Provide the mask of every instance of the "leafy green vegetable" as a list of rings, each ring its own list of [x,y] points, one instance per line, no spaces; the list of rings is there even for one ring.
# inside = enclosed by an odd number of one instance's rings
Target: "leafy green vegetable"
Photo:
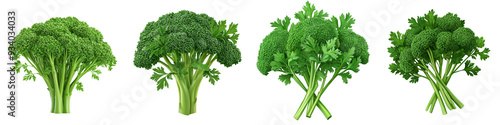
[[[175,78],[177,86],[179,90],[179,112],[185,115],[196,113],[197,94],[201,82],[204,77],[212,84],[219,80],[220,73],[216,68],[209,68],[216,60],[226,67],[230,67],[241,61],[241,55],[240,51],[236,46],[239,34],[237,32],[237,24],[231,23],[227,25],[225,20],[216,22],[213,18],[205,14],[197,14],[188,10],[183,10],[176,13],[171,13],[161,16],[157,21],[149,22],[140,35],[140,39],[135,52],[134,65],[140,68],[150,69],[159,62],[162,66],[153,69],[154,73],[151,77],[157,84],[157,90],[161,90],[165,87],[169,87],[168,80],[172,80]],[[167,68],[169,72],[165,71]]]
[[[110,47],[103,39],[101,32],[94,28],[88,26],[88,24],[73,17],[60,18],[56,17],[49,20],[43,23],[36,23],[31,27],[22,29],[20,33],[16,37],[14,45],[17,58],[24,57],[29,64],[18,61],[15,66],[18,73],[22,67],[26,74],[22,80],[36,80],[35,74],[41,76],[47,85],[51,98],[52,106],[51,113],[70,113],[70,98],[75,87],[79,91],[83,91],[83,84],[78,80],[90,71],[93,79],[99,80],[98,75],[102,73],[97,67],[106,67],[110,70],[116,65],[116,61]],[[37,73],[33,73],[28,67],[31,67],[37,71]]]
[[[352,31],[351,26],[355,21],[350,14],[343,14],[338,18],[334,16],[328,19],[328,14],[322,10],[316,10],[315,6],[307,2],[303,10],[296,13],[294,17],[300,21],[298,23],[290,25],[290,19],[287,15],[283,20],[279,19],[270,25],[275,28],[270,34],[265,37],[260,45],[257,67],[263,75],[268,75],[269,71],[282,72],[278,79],[287,85],[294,81],[307,93],[294,117],[295,119],[299,119],[306,107],[308,107],[306,116],[310,117],[316,106],[320,109],[327,119],[331,118],[331,114],[319,99],[337,76],[341,76],[344,83],[348,83],[348,79],[352,78],[351,72],[355,73],[359,71],[359,64],[367,64],[369,55],[368,50],[368,46],[364,38]]]
[[[388,51],[394,62],[388,66],[392,73],[402,75],[405,80],[410,80],[410,83],[416,83],[422,78],[429,80],[435,92],[432,96],[426,110],[432,113],[437,100],[439,101],[443,115],[447,114],[446,106],[450,110],[464,107],[463,103],[459,101],[457,97],[451,92],[447,86],[452,76],[456,73],[464,71],[470,76],[478,75],[480,68],[472,62],[470,58],[475,59],[479,56],[480,60],[487,60],[489,49],[485,48],[481,51],[480,49],[484,47],[484,39],[481,37],[477,37],[471,29],[464,27],[465,21],[460,19],[456,14],[449,13],[441,17],[435,14],[434,10],[430,10],[424,17],[409,18],[410,28],[404,34],[399,32],[391,32],[389,39],[393,46],[389,47]],[[460,69],[463,64],[463,69]]]

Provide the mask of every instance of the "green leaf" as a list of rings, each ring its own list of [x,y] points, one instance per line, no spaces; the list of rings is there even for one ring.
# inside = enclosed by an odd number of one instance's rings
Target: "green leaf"
[[[391,74],[392,73],[398,74],[398,72],[397,72],[399,68],[399,67],[396,63],[392,63],[389,65],[389,69],[391,70]]]
[[[81,82],[77,82],[76,85],[77,85],[76,88],[77,91],[82,91],[83,93],[84,89],[83,86]]]
[[[478,48],[483,48],[485,45],[485,41],[483,37],[475,37],[477,42],[477,44],[476,44]]]
[[[92,79],[99,80],[99,76],[96,74],[92,74]]]
[[[410,82],[411,83],[417,83],[419,81],[419,77],[417,76],[412,76]]]
[[[480,57],[481,60],[487,60],[485,59],[489,58],[488,52],[489,54],[490,50],[489,48],[485,48],[483,51],[478,53]]]
[[[418,30],[424,30],[426,25],[426,23],[425,19],[421,17],[417,17],[417,19],[416,19],[412,17],[413,18],[408,19],[408,23],[410,23],[410,27],[413,29]]]
[[[389,40],[393,42],[390,43],[392,44],[396,47],[403,46],[404,44],[404,35],[398,31],[397,33],[391,32]]]
[[[342,78],[343,81],[346,85],[348,83],[348,79],[351,79],[352,77],[350,73],[349,72],[345,72],[343,73],[339,73],[339,74]]]
[[[33,79],[34,82],[36,79],[35,74],[34,76],[34,72],[33,74],[31,70],[25,70],[26,74],[23,76],[23,80],[26,81]]]
[[[473,65],[475,64],[473,63],[469,60],[467,60],[465,64],[465,66],[463,70],[466,71],[467,75],[472,76],[473,76],[477,75],[480,70],[481,72],[481,69],[477,66]]]
[[[359,72],[359,66],[360,66],[359,64],[361,63],[361,59],[359,57],[354,59],[348,64],[348,65],[346,69],[346,70],[350,70],[356,73]]]
[[[166,73],[163,67],[156,67],[158,68],[153,68],[154,72],[152,76],[149,78],[151,79],[156,82],[157,82],[157,91],[162,89],[166,86],[168,89],[169,87],[167,79],[172,80],[172,75],[176,74],[174,73]]]
[[[321,61],[321,62],[325,62],[330,61],[337,59],[340,54],[341,56],[341,54],[340,50],[335,48],[335,41],[339,40],[337,38],[333,38],[335,39],[328,40],[326,45],[321,46],[321,51],[322,49],[323,55]]]
[[[168,81],[167,83],[166,77],[164,77],[160,79],[157,81],[157,91],[160,90],[161,90],[166,86],[168,88],[169,88]]]
[[[344,52],[342,56],[342,60],[343,62],[341,63],[346,63],[351,61],[355,52],[355,48],[353,47],[351,48],[345,53]]]
[[[213,69],[205,71],[203,75],[204,75],[205,78],[209,78],[209,82],[214,85],[216,81],[220,80],[219,79],[219,76],[220,72],[214,68]]]
[[[102,73],[99,69],[93,69],[95,70],[91,70],[92,74],[92,79],[99,80],[99,76],[98,75]]]
[[[314,16],[312,17],[319,18],[323,18],[328,17],[328,14],[322,10],[318,11],[316,11],[314,12]]]
[[[194,69],[199,69],[204,70],[207,71],[205,70],[210,70],[209,66],[205,64],[201,63],[194,63],[189,66]]]
[[[277,21],[271,23],[271,27],[274,27],[286,30],[288,30],[288,26],[289,28],[291,18],[287,16],[286,16],[284,20],[280,20],[278,17]]]
[[[308,1],[305,3],[307,4],[302,7],[303,10],[296,13],[295,14],[295,18],[298,19],[300,20],[298,21],[302,21],[308,18],[312,18],[314,17],[321,18],[328,17],[328,14],[322,10],[321,11],[317,11],[314,5],[309,3],[309,1]]]
[[[426,25],[428,29],[433,29],[437,27],[437,23],[436,22],[437,16],[434,11],[433,9],[429,11],[429,13],[424,15],[424,17],[427,21],[426,20]]]
[[[153,68],[153,71],[158,73],[161,74],[166,74],[165,69],[164,71],[164,67],[156,67],[158,68]]]
[[[279,74],[279,79],[280,81],[285,83],[285,85],[289,85],[291,82],[291,77],[293,77],[293,75],[291,74],[281,74],[280,76]]]
[[[334,16],[332,16],[331,19],[331,21],[334,27],[338,28],[340,25],[338,21],[338,20],[339,19]]]
[[[319,78],[323,79],[321,80],[326,80],[327,74],[323,72],[319,71],[321,72],[317,72],[317,76],[319,76]]]
[[[274,71],[278,71],[282,69],[282,68],[287,66],[287,59],[285,58],[285,54],[283,53],[278,53],[274,54],[274,59],[270,64],[272,70]]]
[[[341,14],[340,18],[339,18],[341,23],[340,23],[341,25],[337,28],[342,29],[348,29],[352,28],[352,24],[356,23],[355,22],[355,19],[351,17],[353,16],[350,15],[350,13],[346,13],[348,14],[343,15],[345,14]]]

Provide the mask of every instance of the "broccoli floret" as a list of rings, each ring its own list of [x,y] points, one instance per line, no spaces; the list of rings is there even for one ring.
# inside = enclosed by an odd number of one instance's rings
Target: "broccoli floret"
[[[220,72],[214,68],[209,67],[216,61],[228,68],[240,62],[241,62],[241,53],[239,49],[236,45],[239,34],[237,34],[237,24],[232,24],[226,25],[226,21],[216,21],[211,17],[205,14],[197,14],[188,10],[183,10],[176,13],[169,13],[162,16],[156,21],[149,22],[141,33],[137,48],[135,52],[134,65],[140,68],[150,69],[159,62],[162,66],[153,69],[154,73],[151,78],[157,83],[157,90],[163,89],[165,86],[168,87],[167,79],[171,79],[175,78],[179,89],[180,97],[179,112],[185,115],[196,113],[196,100],[198,89],[203,78],[209,78],[208,81],[213,84],[218,81]],[[170,72],[164,71],[167,68]]]
[[[455,51],[459,49],[457,42],[453,41],[452,38],[452,33],[450,32],[441,32],[438,36],[438,38],[436,42],[436,49],[441,52],[444,53]]]
[[[365,39],[361,36],[357,34],[350,29],[346,29],[344,30],[340,30],[338,31],[339,33],[338,37],[340,42],[340,46],[339,48],[342,52],[346,52],[353,47],[355,48],[354,58],[360,57],[362,61],[360,62],[363,64],[367,64],[368,62],[369,53],[368,52],[368,46]]]
[[[410,49],[406,49],[402,51],[399,58],[400,59],[399,64],[400,67],[402,71],[407,72],[407,73],[414,72],[414,71],[416,68],[415,64],[412,62],[415,60],[412,54],[412,50]]]
[[[476,47],[476,41],[474,32],[471,29],[463,27],[461,27],[454,31],[452,37],[454,42],[457,42],[460,47],[465,49],[465,50],[469,51],[473,48]]]
[[[447,108],[451,110],[458,108],[462,108],[464,106],[453,94],[446,86],[453,74],[464,71],[470,76],[476,75],[481,69],[470,61],[473,59],[487,60],[488,56],[489,48],[480,49],[484,47],[484,39],[475,35],[471,29],[464,27],[465,21],[460,19],[456,14],[449,13],[439,18],[432,9],[430,12],[421,17],[407,19],[410,24],[410,30],[409,28],[403,36],[400,32],[391,32],[389,40],[393,46],[389,47],[388,51],[394,63],[390,64],[389,68],[391,72],[400,75],[411,83],[417,83],[420,77],[429,80],[433,87],[435,92],[427,106],[426,110],[432,113],[436,102],[439,101],[443,115],[447,114]]]
[[[300,48],[300,44],[304,42],[306,38],[310,36],[321,44],[323,44],[328,40],[329,40],[338,36],[338,32],[334,26],[333,26],[331,21],[326,20],[323,18],[308,18],[303,21],[298,22],[296,25],[292,25],[289,36],[286,48],[288,49],[286,50],[294,50]]]
[[[222,43],[222,48],[224,48],[224,50],[219,52],[217,55],[217,61],[222,64],[226,67],[230,67],[235,64],[239,63],[241,60],[241,53],[239,49],[240,48],[237,48],[235,44],[230,41],[226,39],[224,40],[220,40]]]
[[[288,31],[283,29],[277,28],[275,28],[271,33],[264,38],[262,44],[261,42],[258,56],[257,67],[260,72],[264,75],[269,75],[267,74],[271,71],[271,67],[270,64],[274,59],[274,54],[279,53],[284,53],[286,50],[286,45],[288,37]]]
[[[97,67],[105,67],[111,70],[116,64],[116,60],[109,45],[104,41],[101,32],[94,28],[89,26],[86,22],[80,21],[74,17],[68,17],[64,18],[56,17],[45,22],[33,24],[31,28],[24,28],[17,36],[13,45],[15,48],[16,57],[23,56],[38,73],[34,73],[28,68],[28,64],[21,64],[21,61],[16,62],[16,68],[19,73],[20,68],[23,68],[27,74],[23,78],[23,80],[35,80],[35,74],[42,76],[47,85],[47,88],[50,93],[52,99],[52,113],[70,113],[69,100],[74,89],[76,86],[76,90],[83,91],[83,86],[79,79],[89,72],[93,73],[91,78],[99,80],[98,76],[101,72]]]
[[[316,10],[315,6],[307,2],[302,11],[295,13],[295,19],[299,19],[297,23],[290,26],[290,19],[287,15],[283,20],[279,19],[270,25],[277,28],[265,37],[260,45],[257,67],[261,74],[266,75],[271,71],[281,72],[279,79],[287,85],[294,81],[307,93],[293,118],[298,120],[308,106],[306,117],[311,117],[313,111],[317,106],[328,120],[332,116],[319,99],[324,92],[336,77],[342,77],[342,81],[346,83],[353,77],[350,75],[359,71],[360,64],[367,64],[369,55],[367,43],[363,37],[353,32],[351,28],[355,21],[349,13],[345,14],[341,14],[338,18],[334,16],[329,17],[327,13],[322,10]],[[316,97],[316,89],[319,90]]]
[[[446,31],[451,32],[452,32],[459,28],[464,26],[465,22],[464,20],[460,20],[460,18],[455,14],[449,13],[444,16],[439,18],[438,18],[436,22],[437,22],[438,28],[440,28]]]
[[[405,39],[404,40],[404,46],[410,47],[412,43],[415,36],[421,32],[421,30],[413,29],[410,29],[406,30],[406,31],[404,35]]]

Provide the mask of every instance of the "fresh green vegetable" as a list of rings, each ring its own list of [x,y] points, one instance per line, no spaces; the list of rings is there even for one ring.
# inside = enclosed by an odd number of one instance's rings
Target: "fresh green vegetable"
[[[351,26],[355,21],[350,14],[343,14],[338,18],[334,16],[328,19],[328,14],[322,10],[316,10],[314,5],[307,2],[302,11],[296,12],[295,17],[300,22],[291,24],[290,19],[287,15],[284,20],[279,19],[270,25],[276,28],[268,35],[263,40],[260,46],[258,58],[257,67],[263,75],[268,75],[269,71],[282,72],[279,79],[287,85],[291,83],[292,79],[306,92],[306,94],[295,115],[294,118],[298,120],[304,111],[308,106],[306,117],[310,117],[316,106],[320,109],[327,119],[331,118],[331,114],[319,99],[337,76],[341,76],[344,83],[347,83],[351,77],[351,72],[355,73],[359,71],[359,64],[367,64],[369,55],[368,50],[368,46],[364,38],[352,31]]]
[[[46,84],[51,97],[52,106],[51,113],[70,113],[70,100],[74,87],[76,90],[83,91],[83,84],[78,80],[90,71],[93,79],[99,80],[98,75],[102,73],[97,67],[106,67],[110,70],[116,65],[116,61],[110,47],[103,39],[101,32],[94,28],[88,26],[88,24],[73,17],[60,18],[56,17],[49,20],[44,23],[37,23],[29,28],[25,28],[17,35],[13,45],[15,49],[16,58],[24,57],[29,64],[25,63],[23,64],[19,61],[16,62],[16,71],[20,73],[21,67],[26,72],[22,80],[36,80],[35,73],[42,77]],[[38,72],[36,73],[32,72],[30,66]]]
[[[470,60],[478,58],[485,61],[488,57],[489,48],[484,48],[484,44],[485,40],[481,37],[476,36],[471,29],[464,27],[465,21],[460,19],[456,14],[449,13],[440,17],[432,10],[422,17],[412,18],[409,19],[410,27],[404,34],[399,32],[391,32],[389,40],[392,41],[392,46],[388,50],[394,62],[389,67],[392,73],[402,75],[405,80],[410,80],[410,83],[417,83],[420,77],[429,80],[433,88],[434,92],[426,108],[431,114],[437,101],[439,101],[443,115],[447,114],[445,103],[449,110],[460,108],[464,106],[450,90],[447,86],[452,76],[457,73],[464,71],[470,76],[476,76],[481,69]]]
[[[165,87],[169,88],[168,80],[175,78],[179,92],[179,112],[185,115],[196,113],[196,107],[198,90],[203,77],[209,78],[209,82],[213,84],[218,81],[220,72],[214,68],[209,68],[215,60],[227,67],[229,67],[241,61],[241,55],[240,51],[235,45],[237,41],[239,34],[237,34],[237,24],[231,23],[228,27],[225,20],[216,22],[213,18],[203,14],[198,14],[185,10],[175,13],[171,13],[161,16],[157,21],[149,22],[141,33],[134,59],[134,66],[141,68],[150,69],[158,62],[163,65],[152,69],[155,71],[151,79],[157,82],[157,91]],[[165,71],[166,67],[170,72]]]

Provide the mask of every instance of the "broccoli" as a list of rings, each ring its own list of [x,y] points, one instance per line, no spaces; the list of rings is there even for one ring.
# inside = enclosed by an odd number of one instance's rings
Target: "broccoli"
[[[426,14],[422,17],[412,18],[409,19],[410,27],[404,34],[399,32],[391,32],[389,39],[393,46],[389,47],[388,51],[394,62],[388,66],[392,73],[400,75],[411,83],[417,83],[420,77],[429,80],[433,88],[434,92],[425,110],[432,113],[437,100],[439,101],[443,115],[447,114],[446,106],[450,110],[463,107],[464,106],[450,90],[447,86],[453,74],[464,71],[470,76],[476,76],[481,69],[473,63],[470,58],[475,59],[486,60],[488,57],[489,48],[484,48],[484,44],[485,40],[481,37],[476,36],[471,29],[464,27],[465,21],[460,19],[456,14],[449,13],[442,17],[438,17],[434,10],[430,10],[428,14]]]
[[[110,70],[116,65],[116,61],[110,47],[103,39],[101,32],[94,28],[89,26],[86,22],[80,21],[74,17],[67,17],[65,18],[55,17],[43,23],[37,23],[28,28],[23,28],[15,40],[13,45],[15,49],[16,58],[24,57],[29,64],[17,61],[15,68],[18,73],[22,69],[26,72],[22,80],[36,80],[35,73],[42,77],[46,84],[51,97],[52,106],[51,113],[70,113],[70,100],[74,87],[76,90],[83,91],[83,84],[78,80],[90,71],[93,79],[99,80],[98,75],[102,73],[97,67],[106,67]],[[32,72],[30,66],[38,72],[36,73]]]
[[[257,64],[257,68],[263,75],[267,75],[271,71],[280,72],[284,73],[279,76],[279,80],[283,82],[287,85],[291,83],[292,79],[307,93],[293,118],[298,120],[301,116],[307,106],[306,117],[311,117],[312,113],[317,106],[327,119],[331,118],[331,114],[325,106],[319,99],[337,76],[342,77],[342,81],[346,84],[351,77],[351,72],[358,73],[360,64],[367,64],[369,55],[366,40],[361,36],[352,31],[351,26],[355,21],[350,14],[342,14],[339,19],[334,16],[327,20],[328,14],[320,10],[316,10],[314,5],[307,2],[303,10],[296,13],[294,17],[300,21],[295,24],[291,24],[290,17],[286,16],[283,20],[279,19],[271,23],[271,27],[276,27],[270,34],[265,37],[260,45]],[[303,79],[299,78],[301,75]]]
[[[171,13],[161,16],[157,21],[149,22],[141,33],[137,48],[135,52],[134,65],[139,68],[151,69],[158,62],[163,65],[153,68],[154,73],[151,77],[157,84],[157,90],[161,90],[165,87],[169,87],[167,80],[171,80],[175,78],[179,92],[179,113],[186,115],[192,114],[196,112],[197,95],[199,87],[203,77],[209,78],[209,82],[213,84],[218,81],[220,72],[216,69],[210,67],[215,60],[226,67],[230,67],[241,61],[241,53],[236,45],[239,34],[237,34],[237,24],[230,23],[228,27],[225,20],[216,22],[213,18],[205,14],[197,14],[188,10],[183,10],[176,13]],[[165,71],[166,67],[170,72]]]

